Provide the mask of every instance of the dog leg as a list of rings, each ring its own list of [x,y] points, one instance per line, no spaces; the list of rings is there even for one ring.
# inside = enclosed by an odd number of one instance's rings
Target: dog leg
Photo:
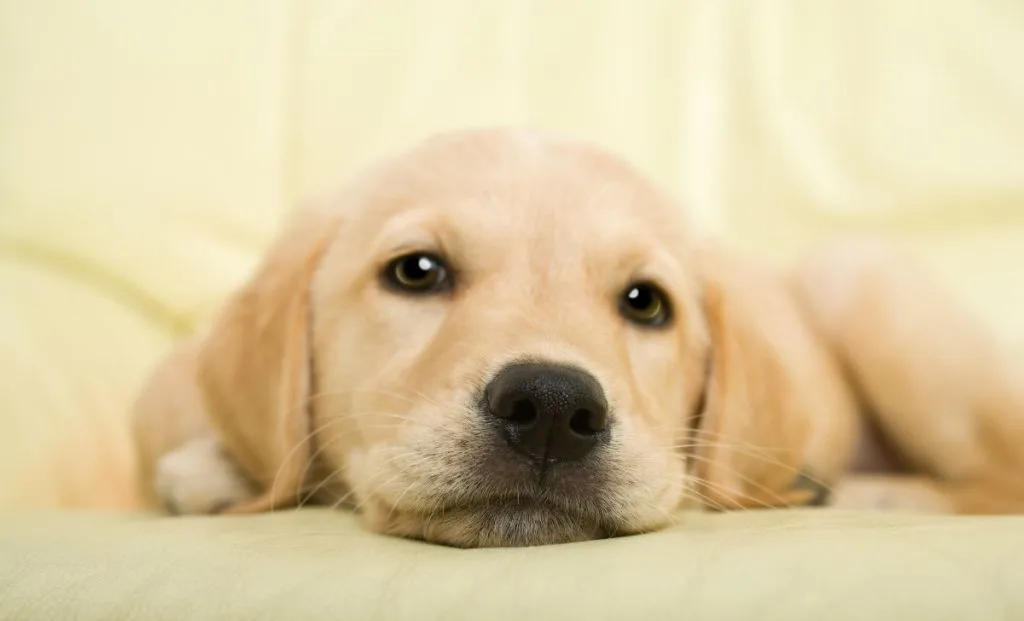
[[[842,509],[971,514],[977,515],[994,514],[1024,513],[1024,483],[997,476],[990,476],[961,483],[950,483],[937,481],[926,476],[914,475],[852,475],[833,487],[828,506]]]
[[[223,451],[218,441],[211,436],[205,436],[190,441],[159,459],[156,466],[154,487],[158,496],[169,512],[177,514],[213,514],[252,498],[256,494],[253,486]]]
[[[810,318],[842,362],[850,379],[884,433],[907,459],[912,470],[942,482],[942,492],[959,512],[1017,511],[1024,507],[1021,485],[1006,484],[1009,479],[1024,482],[1024,369],[1012,361],[1002,345],[959,301],[898,250],[878,240],[851,239],[836,243],[810,256],[797,272],[793,290]]]
[[[843,480],[833,487],[828,506],[841,509],[856,510],[869,510],[941,513],[952,513],[957,511],[951,499],[936,485],[935,481],[923,476],[875,475],[854,475]]]

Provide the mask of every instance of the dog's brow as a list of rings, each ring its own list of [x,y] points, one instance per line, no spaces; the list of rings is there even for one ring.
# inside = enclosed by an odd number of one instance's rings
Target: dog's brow
[[[440,237],[431,227],[426,213],[421,210],[400,214],[390,219],[382,228],[373,243],[373,255],[393,255],[403,251],[420,250],[440,247]]]
[[[618,253],[615,258],[612,270],[620,279],[624,278],[632,281],[647,280],[665,283],[666,285],[679,283],[683,281],[685,277],[677,262],[670,253],[651,244],[644,243],[627,245],[624,250]]]

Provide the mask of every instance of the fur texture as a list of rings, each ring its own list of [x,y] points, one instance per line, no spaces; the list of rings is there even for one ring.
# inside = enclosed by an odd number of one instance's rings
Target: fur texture
[[[356,507],[375,531],[460,546],[534,545],[642,532],[665,527],[679,506],[736,509],[789,506],[821,501],[828,490],[832,504],[992,513],[1024,509],[1024,379],[990,334],[906,258],[880,242],[848,240],[829,245],[791,273],[774,272],[694,234],[681,207],[626,164],[596,148],[545,134],[499,129],[443,134],[378,165],[330,200],[300,213],[208,330],[185,343],[158,368],[137,404],[135,430],[147,492],[153,501],[183,513],[263,511],[315,502]],[[482,388],[505,365],[524,358],[574,365],[597,377],[611,405],[611,439],[580,465],[556,466],[543,482],[496,438],[479,404]],[[453,282],[449,291],[424,297],[394,291],[382,276],[392,260],[413,251],[443,258]],[[633,325],[620,314],[620,296],[635,282],[654,282],[668,297],[672,320],[658,328]],[[879,470],[881,453],[898,454],[900,464],[867,478],[857,471]]]

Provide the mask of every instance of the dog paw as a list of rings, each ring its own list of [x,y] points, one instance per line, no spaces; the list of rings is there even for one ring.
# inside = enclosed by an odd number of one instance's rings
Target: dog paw
[[[169,513],[176,514],[214,514],[253,497],[256,493],[251,484],[230,458],[226,455],[217,441],[212,436],[192,440],[158,460],[155,477],[155,490]]]
[[[950,513],[953,509],[949,501],[936,487],[933,481],[917,477],[876,477],[864,476],[850,478],[840,483],[834,490],[829,506],[839,509],[902,512]]]

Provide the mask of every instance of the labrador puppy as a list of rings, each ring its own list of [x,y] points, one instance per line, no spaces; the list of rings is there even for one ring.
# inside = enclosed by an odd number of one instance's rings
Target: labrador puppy
[[[877,242],[853,240],[829,245],[790,272],[769,269],[696,234],[681,207],[624,162],[596,148],[551,135],[505,129],[485,129],[439,135],[368,170],[334,197],[297,214],[246,284],[232,295],[213,324],[180,346],[157,368],[137,403],[133,424],[146,495],[174,513],[250,513],[315,503],[356,508],[373,531],[463,547],[538,545],[646,532],[667,526],[678,508],[743,509],[819,504],[924,508],[950,512],[1010,512],[1024,509],[1024,380],[994,339],[945,292],[896,251]]]

